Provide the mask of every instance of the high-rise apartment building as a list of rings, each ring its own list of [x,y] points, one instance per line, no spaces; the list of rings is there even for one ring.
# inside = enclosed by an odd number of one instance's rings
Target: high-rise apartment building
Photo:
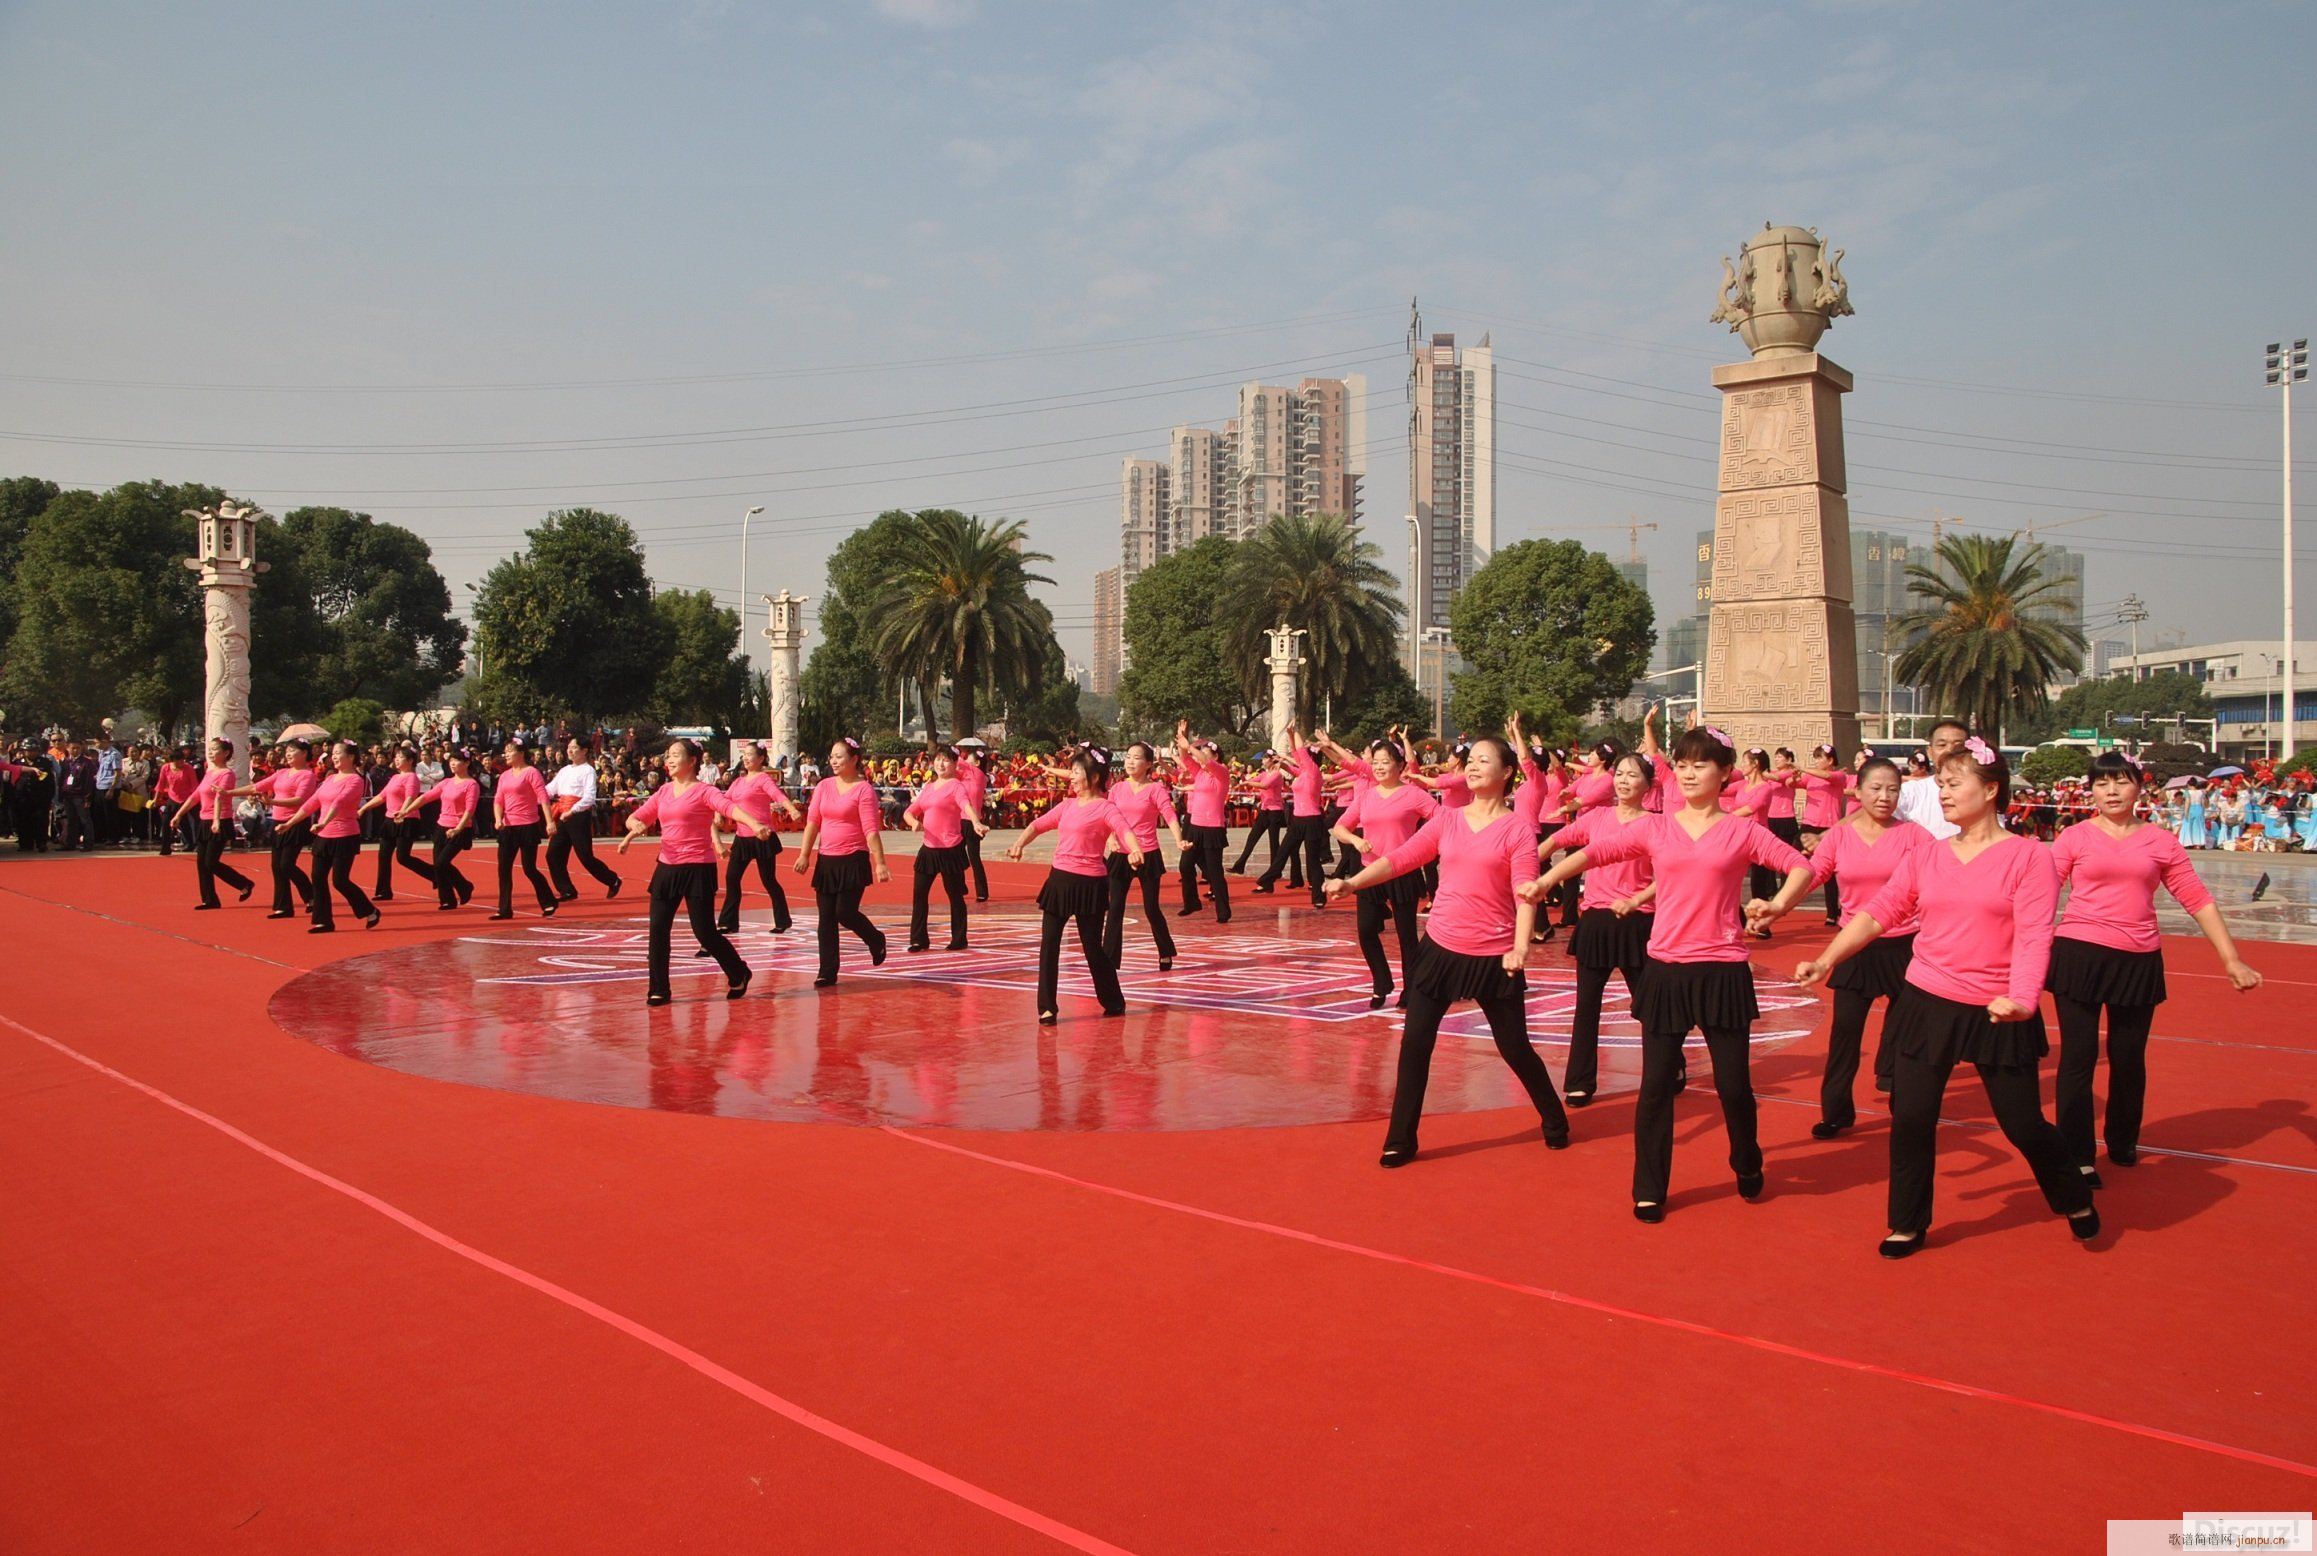
[[[1121,493],[1122,566],[1125,585],[1129,587],[1140,573],[1174,548],[1171,535],[1170,472],[1166,462],[1129,457],[1122,462]]]
[[[1495,376],[1489,336],[1460,351],[1452,334],[1422,335],[1420,320],[1412,319],[1410,334],[1409,511],[1415,516],[1418,578],[1413,582],[1424,627],[1447,627],[1450,608],[1464,585],[1495,551]]]
[[[1122,569],[1114,567],[1097,573],[1094,580],[1093,651],[1089,675],[1089,689],[1097,695],[1116,696],[1123,669],[1123,598]]]
[[[1227,432],[1187,426],[1174,428],[1171,441],[1171,490],[1172,516],[1167,551],[1183,548],[1211,535],[1232,535],[1231,471],[1234,441]]]

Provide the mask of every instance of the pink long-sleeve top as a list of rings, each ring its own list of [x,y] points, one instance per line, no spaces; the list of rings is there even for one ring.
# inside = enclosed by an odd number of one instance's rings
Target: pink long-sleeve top
[[[1195,768],[1190,778],[1187,808],[1190,824],[1199,827],[1220,827],[1225,825],[1229,786],[1229,776],[1226,768],[1218,761],[1202,753],[1194,753]]]
[[[1104,851],[1106,841],[1115,840],[1122,851],[1137,847],[1123,816],[1109,798],[1067,798],[1034,819],[1027,830],[1026,839],[1051,831],[1058,833],[1052,864],[1055,870],[1080,876],[1099,876],[1107,873]]]
[[[747,808],[751,813],[769,820],[780,807],[781,789],[778,781],[770,771],[743,773],[726,788],[726,796],[734,805]]]
[[[1565,785],[1557,772],[1545,769],[1524,751],[1521,758],[1522,784],[1514,796],[1515,811],[1535,830],[1543,828],[1547,814],[1556,816]]]
[[[1766,820],[1771,811],[1773,796],[1778,790],[1773,780],[1763,779],[1743,783],[1731,788],[1725,788],[1721,800],[1722,808],[1729,813],[1751,821],[1760,822]]]
[[[396,771],[380,788],[381,811],[390,820],[398,815],[403,807],[422,790],[415,772]]]
[[[1645,855],[1588,869],[1581,879],[1581,906],[1605,909],[1648,888],[1653,878],[1650,860]],[[1585,848],[1597,839],[1605,839],[1650,819],[1647,811],[1630,821],[1621,820],[1615,805],[1584,812],[1555,838],[1556,847]],[[1654,912],[1652,904],[1645,904],[1637,911]]]
[[[1572,786],[1580,813],[1614,802],[1614,777],[1607,767],[1595,767],[1582,774]]]
[[[214,824],[224,824],[231,816],[230,790],[236,786],[234,771],[229,768],[212,768],[205,771],[196,790],[196,815]]]
[[[1177,826],[1179,819],[1168,786],[1160,781],[1149,781],[1138,787],[1130,781],[1120,781],[1109,786],[1107,797],[1119,812],[1140,848],[1148,855],[1159,847],[1159,828],[1162,821],[1170,827]]]
[[[1380,787],[1371,787],[1348,807],[1338,825],[1360,834],[1363,841],[1361,857],[1364,864],[1371,864],[1403,846],[1436,810],[1436,803],[1426,791],[1411,783],[1402,783],[1387,791]]]
[[[1748,868],[1756,864],[1785,873],[1808,865],[1802,854],[1763,828],[1726,815],[1693,840],[1681,825],[1679,812],[1653,814],[1585,847],[1588,868],[1647,858],[1657,890],[1649,956],[1658,962],[1744,962],[1749,958],[1739,914]]]
[[[1257,794],[1259,811],[1283,811],[1285,807],[1284,795],[1287,781],[1285,775],[1274,769],[1266,769],[1255,776],[1253,784]]]
[[[1340,765],[1339,772],[1344,782],[1338,786],[1340,803],[1346,808],[1374,788],[1376,780],[1372,763],[1363,758],[1353,758]]]
[[[661,834],[660,863],[670,865],[698,865],[714,863],[714,849],[711,833],[717,817],[734,817],[747,824],[765,824],[766,819],[739,804],[713,785],[696,779],[679,788],[673,782],[660,786],[631,814],[631,824],[657,825]]]
[[[1796,819],[1796,789],[1800,775],[1796,769],[1773,770],[1769,781],[1773,787],[1768,800],[1767,819]]]
[[[359,810],[368,798],[367,784],[361,773],[334,773],[321,780],[310,800],[318,823],[315,829],[317,837],[333,839],[360,836]]]
[[[1845,794],[1856,785],[1856,774],[1842,772],[1824,774],[1805,770],[1798,780],[1804,792],[1800,824],[1808,829],[1821,830],[1833,827],[1843,814]]]
[[[1466,956],[1500,956],[1514,948],[1517,904],[1515,888],[1535,878],[1534,832],[1508,810],[1476,831],[1470,824],[1468,809],[1438,809],[1410,839],[1382,859],[1396,877],[1438,859],[1440,879],[1426,927],[1428,937],[1443,948]]]
[[[1310,748],[1298,745],[1292,753],[1295,771],[1290,787],[1292,816],[1300,819],[1320,816],[1325,808],[1322,793],[1322,770],[1317,756]]]
[[[980,818],[989,781],[988,775],[978,763],[967,762],[959,765],[956,770],[957,781],[967,790],[970,809],[975,817]]]
[[[438,822],[445,833],[454,831],[473,814],[479,799],[480,785],[475,779],[454,777],[447,779],[418,797],[416,803],[422,809],[430,805],[438,806]]]
[[[294,814],[320,783],[320,775],[315,769],[283,767],[256,781],[251,787],[268,801],[273,820],[277,823],[285,822]]]
[[[920,790],[906,809],[905,814],[919,818],[922,825],[924,847],[948,849],[960,846],[971,809],[970,793],[958,777],[938,780]]]
[[[1970,1004],[1985,1004],[2002,996],[2032,1007],[2038,999],[2048,970],[2059,878],[2047,848],[2027,837],[2007,833],[1966,863],[1958,859],[1950,841],[1937,840],[1905,857],[1884,888],[1860,910],[1880,925],[1920,918],[1907,982],[1931,995]]]
[[[527,826],[541,822],[547,800],[546,785],[535,766],[526,764],[518,768],[511,768],[500,776],[494,795],[494,803],[502,823],[511,826]]]
[[[1448,809],[1461,809],[1469,804],[1471,796],[1470,786],[1460,770],[1450,769],[1437,774],[1432,780],[1434,789],[1442,806]]]
[[[874,783],[858,779],[849,790],[834,776],[823,778],[816,786],[808,806],[807,823],[819,822],[817,852],[824,857],[838,857],[867,851],[867,838],[882,832],[882,819]]]
[[[199,775],[192,767],[172,762],[164,765],[156,782],[156,793],[159,798],[171,804],[179,804],[192,797],[199,785]]]
[[[2183,909],[2193,914],[2212,904],[2212,897],[2197,874],[2176,834],[2163,826],[2141,825],[2119,838],[2089,820],[2064,829],[2049,850],[2059,880],[2072,888],[2056,932],[2058,936],[2136,952],[2156,952],[2161,944],[2154,900],[2159,885],[2170,892]]]
[[[1907,820],[1895,819],[1871,845],[1856,827],[1846,822],[1829,828],[1810,856],[1813,887],[1823,886],[1830,877],[1839,879],[1844,907],[1840,923],[1847,926],[1865,904],[1875,899],[1908,856],[1934,842],[1926,830]],[[1882,926],[1884,935],[1916,934],[1920,922],[1912,915],[1901,922]]]

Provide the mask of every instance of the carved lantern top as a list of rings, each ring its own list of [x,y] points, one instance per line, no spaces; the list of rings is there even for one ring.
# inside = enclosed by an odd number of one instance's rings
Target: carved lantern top
[[[1736,263],[1723,257],[1724,274],[1712,322],[1727,322],[1757,358],[1808,354],[1836,317],[1854,314],[1840,265],[1845,251],[1829,247],[1815,229],[1767,224],[1743,244]]]
[[[1266,631],[1270,644],[1270,653],[1267,661],[1276,672],[1303,663],[1299,653],[1299,639],[1306,635],[1306,629],[1291,628],[1284,623]]]
[[[226,501],[213,509],[185,510],[185,515],[197,521],[197,556],[185,563],[190,568],[214,571],[254,573],[265,571],[256,559],[256,537],[261,510],[254,506]]]

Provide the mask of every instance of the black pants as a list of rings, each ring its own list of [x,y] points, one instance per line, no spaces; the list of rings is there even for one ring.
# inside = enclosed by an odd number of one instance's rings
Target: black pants
[[[1637,996],[1646,963],[1646,959],[1613,967],[1591,967],[1580,961],[1576,967],[1576,1002],[1572,1018],[1571,1042],[1562,1085],[1567,1092],[1590,1095],[1598,1091],[1598,1050],[1603,1001],[1612,972],[1622,977],[1630,1004]]]
[[[621,877],[596,858],[593,849],[593,813],[579,812],[561,819],[547,847],[547,870],[553,887],[560,899],[576,898],[569,871],[569,863],[574,854],[589,875],[608,889],[616,887]]]
[[[409,871],[430,885],[435,884],[432,866],[418,859],[414,851],[421,823],[384,818],[379,821],[375,892],[382,897],[392,896],[392,866],[397,860]]]
[[[1395,1092],[1385,1149],[1414,1152],[1439,1026],[1449,1006],[1413,987],[1407,993],[1406,1021],[1399,1054]],[[1479,1003],[1501,1057],[1523,1085],[1548,1136],[1567,1133],[1568,1118],[1544,1065],[1528,1039],[1525,1010],[1525,974],[1510,980],[1507,991],[1496,999]]]
[[[1268,838],[1267,864],[1275,866],[1281,858],[1286,827],[1286,812],[1279,809],[1259,809],[1240,854],[1231,868],[1236,872],[1243,872],[1259,840]]]
[[[67,792],[61,800],[62,815],[61,846],[68,851],[78,846],[84,850],[94,847],[92,815],[88,798]]]
[[[1955,1066],[1901,1055],[1895,1057],[1887,1224],[1892,1232],[1911,1234],[1927,1230],[1932,1218],[1937,1129],[1945,1088]],[[2058,1129],[2043,1115],[2038,1067],[2031,1065],[2000,1067],[1976,1065],[1999,1127],[2031,1167],[2048,1205],[2056,1214],[2069,1215],[2090,1205],[2092,1190],[2071,1161]]]
[[[359,834],[342,837],[317,837],[313,845],[315,865],[312,882],[311,914],[315,926],[333,928],[331,893],[333,887],[356,918],[366,920],[376,911],[372,901],[352,879],[352,869],[362,847]]]
[[[543,912],[556,902],[550,883],[539,868],[538,855],[544,828],[540,821],[523,824],[507,824],[499,827],[497,844],[498,914],[512,915],[514,872],[518,859]]]
[[[2095,1164],[2093,1078],[2099,1055],[2099,1027],[2102,1007],[2054,995],[2062,1041],[2055,1085],[2056,1124],[2072,1161],[2081,1168]],[[2146,1055],[2156,1007],[2107,1005],[2109,1069],[2104,1134],[2109,1153],[2136,1151],[2143,1117],[2147,1077]]]
[[[1683,1047],[1688,1031],[1643,1033],[1643,1072],[1635,1119],[1635,1165],[1632,1194],[1636,1203],[1664,1203],[1669,1192],[1674,1130],[1674,1100],[1686,1071]],[[1750,1078],[1750,1027],[1703,1028],[1729,1142],[1728,1165],[1740,1177],[1762,1171],[1757,1125],[1757,1105]]]
[[[220,906],[215,883],[222,881],[245,895],[252,889],[252,883],[236,869],[224,862],[223,855],[231,834],[231,822],[215,823],[201,819],[197,820],[196,859],[199,893],[202,904],[211,907]]]
[[[1394,988],[1391,966],[1384,953],[1382,930],[1388,918],[1396,931],[1402,980],[1406,979],[1417,958],[1419,928],[1413,900],[1405,898],[1395,905],[1384,887],[1361,889],[1356,895],[1356,928],[1359,947],[1371,975],[1372,993],[1379,997],[1391,995]]]
[[[975,900],[985,903],[989,897],[988,883],[982,856],[981,837],[973,828],[967,827],[964,831],[962,841],[967,853],[967,859],[974,886]]]
[[[1099,1001],[1106,1014],[1121,1015],[1126,1007],[1114,964],[1108,960],[1103,949],[1104,915],[1099,907],[1070,914],[1048,909],[1043,912],[1036,1008],[1041,1014],[1058,1010],[1059,954],[1064,927],[1075,921],[1079,943]]]
[[[313,894],[313,883],[298,861],[311,840],[312,824],[309,818],[288,826],[277,826],[269,846],[273,891],[272,912],[283,915],[306,909]]]
[[[180,843],[189,848],[193,846],[189,830],[193,824],[193,819],[189,814],[184,822],[172,826],[169,819],[173,811],[173,805],[156,800],[153,807],[154,825],[160,857],[169,857]],[[24,848],[32,846],[24,833],[25,817],[20,808],[17,822],[19,847]]]
[[[1323,888],[1326,877],[1327,831],[1322,817],[1293,817],[1288,824],[1286,854],[1300,860],[1304,879],[1316,904],[1324,901]],[[1273,887],[1282,872],[1284,860],[1276,856],[1258,884]]]
[[[782,848],[777,835],[761,839],[742,834],[734,840],[726,864],[723,901],[719,916],[719,928],[728,935],[738,929],[744,879],[752,864],[772,906],[776,930],[787,930],[792,922],[792,914],[784,889],[777,875],[777,860]]]
[[[880,958],[886,945],[885,936],[860,908],[865,886],[844,886],[833,889],[816,885],[818,976],[821,981],[833,982],[838,974],[840,929],[850,931]]]
[[[1183,907],[1187,911],[1199,907],[1199,878],[1204,877],[1207,890],[1214,900],[1217,923],[1228,923],[1231,916],[1228,879],[1222,863],[1227,844],[1227,828],[1190,825],[1184,828],[1186,845],[1178,861],[1178,876]]]
[[[438,828],[433,851],[434,881],[440,902],[447,906],[457,906],[472,895],[472,885],[454,863],[458,854],[471,846],[474,835],[471,828],[464,828],[454,834],[444,833]]]
[[[1139,879],[1145,919],[1161,960],[1171,961],[1178,950],[1165,919],[1160,895],[1165,866],[1156,848],[1146,853],[1139,869],[1129,865],[1123,855],[1113,854],[1108,859],[1109,892],[1102,944],[1104,957],[1115,971],[1121,964],[1123,953],[1123,928],[1126,907],[1133,884]]]
[[[1853,989],[1833,990],[1833,1011],[1826,1067],[1821,1089],[1822,1120],[1828,1124],[1847,1127],[1855,1122],[1854,1084],[1861,1057],[1864,1028],[1876,995]],[[1874,1063],[1875,1077],[1888,1089],[1893,1071],[1894,1051],[1888,1035],[1890,1004],[1886,999],[1884,1036],[1878,1047]]]
[[[929,949],[929,919],[931,891],[936,880],[941,883],[949,904],[950,934],[947,950],[964,949],[967,942],[966,872],[968,858],[962,844],[947,848],[920,847],[913,864],[912,907],[908,944],[913,949]]]
[[[731,984],[749,977],[750,969],[716,924],[717,873],[715,863],[671,864],[662,862],[656,866],[649,887],[648,995],[663,999],[670,997],[670,963],[672,924],[680,907],[685,911],[695,942],[713,957]]]
[[[1363,866],[1358,848],[1333,838],[1333,830],[1345,813],[1346,807],[1340,804],[1331,804],[1321,817],[1323,851],[1331,842],[1335,845],[1336,863],[1334,874],[1338,877],[1347,879],[1358,873]]]

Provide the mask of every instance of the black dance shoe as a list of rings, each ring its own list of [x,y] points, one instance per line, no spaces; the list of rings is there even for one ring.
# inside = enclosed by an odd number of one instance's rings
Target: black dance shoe
[[[1750,1202],[1759,1200],[1765,1188],[1765,1174],[1759,1171],[1751,1174],[1742,1174],[1737,1177],[1736,1184],[1741,1198]]]
[[[785,916],[776,920],[771,932],[775,934],[783,934],[789,932],[793,925],[793,919]]]
[[[709,958],[713,953],[704,946],[695,950],[693,954],[694,959],[702,959]]]
[[[965,951],[970,948],[965,940],[956,940],[946,944],[942,949],[946,952],[952,953]],[[1162,971],[1166,965],[1162,963]]]
[[[1413,1161],[1416,1155],[1416,1149],[1386,1146],[1379,1157],[1379,1166],[1388,1169],[1403,1167]]]
[[[930,943],[910,943],[905,946],[905,953],[914,954],[930,951]]]
[[[490,920],[497,921],[512,920],[515,916],[512,911],[495,911],[490,916]]]
[[[2135,1146],[2118,1147],[2111,1145],[2108,1150],[2109,1159],[2115,1165],[2129,1167],[2136,1165],[2140,1154]]]
[[[334,925],[315,924],[309,927],[307,932],[311,935],[326,934],[334,933]]]
[[[221,904],[211,903],[202,903],[196,905],[194,911],[212,911],[219,910]]]
[[[1895,1234],[1885,1237],[1878,1246],[1878,1253],[1882,1258],[1895,1260],[1907,1258],[1922,1250],[1927,1243],[1927,1232],[1919,1232],[1904,1236]]]
[[[645,1003],[650,1007],[664,1006],[670,1003],[672,998],[669,994],[661,993],[648,993]]]
[[[813,988],[822,989],[833,986],[838,980],[833,976],[822,977],[817,975],[813,982]]]
[[[237,902],[246,903],[254,892],[254,884],[239,887]]]
[[[1174,959],[1170,956],[1159,958],[1158,970],[1164,974],[1173,970]]]
[[[718,932],[728,937],[740,933],[740,926],[738,921],[728,922],[719,921],[716,926]]]
[[[542,905],[540,911],[543,918],[554,918],[559,910],[560,904],[556,902],[549,902]]]
[[[560,892],[555,895],[558,902],[567,903],[579,900],[579,893],[574,890],[567,892]]]
[[[1054,1011],[1040,1011],[1037,1017],[1037,1024],[1044,1026],[1052,1026],[1058,1024],[1058,1013]]]
[[[1583,1108],[1589,1106],[1594,1099],[1594,1092],[1587,1090],[1566,1091],[1564,1098],[1565,1105],[1572,1108]]]
[[[1250,888],[1250,894],[1256,896],[1272,895],[1276,889],[1271,885],[1259,883]]]
[[[471,883],[463,883],[456,888],[458,904],[462,907],[472,900],[474,893],[474,889]]]
[[[1557,926],[1548,922],[1535,931],[1532,936],[1533,943],[1540,944],[1547,944],[1552,942],[1557,934]]]
[[[390,902],[394,900],[394,895],[391,890],[373,892],[373,901],[382,902]]]
[[[1853,1126],[1849,1124],[1837,1124],[1823,1121],[1812,1124],[1810,1132],[1814,1139],[1831,1140],[1839,1137],[1848,1131]]]
[[[2101,1229],[2100,1217],[2095,1206],[2080,1215],[2070,1216],[2068,1222],[2070,1233],[2079,1241],[2087,1241],[2098,1236]]]
[[[726,996],[728,1001],[736,1001],[745,997],[753,978],[752,969],[736,981],[729,983]]]
[[[1216,919],[1217,925],[1228,925],[1231,921],[1231,915],[1228,913],[1219,913]]]
[[[1197,903],[1177,908],[1177,916],[1190,916],[1195,915],[1203,911],[1204,905]]]
[[[1372,993],[1369,1002],[1368,1008],[1372,1011],[1380,1009],[1392,996],[1393,990],[1387,989]]]
[[[1115,1006],[1106,1005],[1102,1007],[1103,1014],[1107,1017],[1116,1018],[1123,1018],[1127,1013],[1127,1007],[1122,1003]]]
[[[1689,1076],[1685,1064],[1682,1069],[1678,1071],[1673,1084],[1673,1089],[1677,1094],[1687,1090],[1689,1082]]]
[[[2078,1169],[2090,1188],[2097,1190],[2104,1188],[2104,1184],[2096,1167],[2088,1166],[2082,1166]]]
[[[889,945],[885,939],[881,938],[870,947],[872,966],[882,966],[887,957]]]
[[[1875,1081],[1875,1089],[1878,1094],[1889,1095],[1892,1091],[1892,1083],[1889,1079],[1878,1076]]]
[[[1663,1221],[1666,1213],[1663,1203],[1636,1203],[1633,1208],[1635,1220],[1650,1224],[1657,1224]]]
[[[375,929],[382,920],[382,913],[374,907],[364,920],[365,929]]]
[[[440,912],[456,911],[461,904],[455,901],[450,902],[438,902],[437,909]]]
[[[1324,893],[1313,893],[1311,902],[1314,909],[1324,909],[1327,905],[1327,900]]]
[[[606,901],[616,900],[624,886],[624,878],[616,880],[606,889]]]
[[[1571,1133],[1565,1126],[1557,1131],[1547,1127],[1543,1134],[1544,1143],[1549,1150],[1559,1151],[1567,1149],[1571,1143]]]
[[[265,916],[269,920],[280,920],[292,918],[296,916],[292,911],[284,910],[280,911],[271,911]]]

